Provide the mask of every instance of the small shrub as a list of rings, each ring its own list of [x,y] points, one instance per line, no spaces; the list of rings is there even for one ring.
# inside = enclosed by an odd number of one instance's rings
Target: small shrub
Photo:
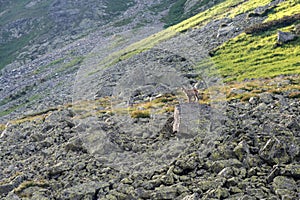
[[[300,92],[292,92],[289,94],[289,98],[300,98]]]
[[[5,131],[5,125],[4,124],[0,124],[0,131],[1,133],[4,129]]]
[[[174,112],[174,106],[169,106],[163,109],[165,110],[163,111],[168,112]]]
[[[131,117],[134,118],[150,118],[150,111],[148,110],[136,110],[131,112]]]

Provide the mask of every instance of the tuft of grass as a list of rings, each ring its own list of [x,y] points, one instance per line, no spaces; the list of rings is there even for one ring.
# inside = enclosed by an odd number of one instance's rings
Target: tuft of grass
[[[164,113],[174,112],[175,107],[173,106],[166,106],[168,107],[164,107],[163,112]]]
[[[30,187],[38,187],[45,188],[49,187],[49,183],[48,183],[45,181],[26,181],[22,183],[16,188],[14,190],[15,193],[20,195],[24,190]]]
[[[0,124],[0,131],[1,133],[4,129],[5,131],[6,125],[5,124]]]
[[[256,96],[261,93],[266,92],[270,93],[283,95],[284,94],[288,94],[289,98],[299,98],[300,90],[299,80],[299,76],[297,75],[295,76],[279,76],[274,78],[256,79],[240,82],[235,82],[227,83],[225,87],[225,91],[227,100],[236,99],[240,99],[243,101],[248,101],[251,97]],[[236,89],[240,89],[245,91],[245,92],[237,94],[231,92],[233,88]]]
[[[134,118],[150,118],[151,114],[150,116],[150,111],[148,110],[136,110],[131,112],[131,117]]]

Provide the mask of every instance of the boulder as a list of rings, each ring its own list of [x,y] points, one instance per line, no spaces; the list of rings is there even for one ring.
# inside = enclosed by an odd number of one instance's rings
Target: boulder
[[[197,193],[193,193],[195,194],[189,195],[183,198],[183,200],[196,200],[200,199],[200,195]]]
[[[155,192],[153,192],[152,196],[151,194],[153,200],[154,199],[160,199],[164,200],[171,199],[175,199],[175,198],[177,195],[177,188],[175,187],[160,187],[158,188],[157,188]]]
[[[233,150],[238,159],[241,161],[245,158],[247,157],[250,152],[248,144],[244,141],[242,141],[233,149],[235,150]]]
[[[296,38],[296,35],[290,32],[286,32],[278,31],[277,42],[279,44],[283,44],[293,40]]]
[[[298,187],[296,182],[293,178],[289,178],[284,176],[278,176],[274,178],[272,186],[273,186],[275,191],[279,189],[284,189],[294,191],[296,191]]]
[[[211,117],[209,116],[211,115],[210,111],[210,107],[196,103],[184,103],[175,107],[174,114],[173,132],[176,132],[178,137],[191,138],[208,129],[209,127]]]
[[[217,37],[219,38],[220,37],[225,36],[229,34],[233,33],[238,30],[237,29],[236,27],[232,25],[228,25],[228,26],[221,27],[218,31]]]
[[[297,24],[295,27],[294,32],[295,30],[296,35],[300,35],[300,24]]]
[[[270,164],[282,164],[287,163],[290,161],[290,157],[287,153],[287,148],[285,143],[276,138],[270,138],[266,143],[260,150],[259,153],[260,157]]]
[[[105,182],[89,182],[87,183],[79,184],[79,185],[69,188],[68,188],[63,191],[62,190],[63,198],[64,199],[93,199],[96,193],[99,192],[100,194],[105,192],[109,188],[110,184]]]

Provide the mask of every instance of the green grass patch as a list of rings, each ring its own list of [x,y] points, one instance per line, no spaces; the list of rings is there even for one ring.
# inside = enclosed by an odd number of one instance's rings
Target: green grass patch
[[[106,0],[105,2],[106,8],[106,12],[113,15],[118,13],[121,12],[126,11],[127,9],[135,4],[135,1],[133,0],[121,0],[123,1],[117,0]]]
[[[17,109],[22,107],[26,105],[26,103],[21,104],[16,106],[14,106],[8,109],[1,111],[0,112],[0,117],[2,117],[8,115],[17,110]]]
[[[286,0],[279,4],[278,5],[274,10],[274,12],[270,14],[266,20],[266,21],[270,21],[280,19],[284,17],[285,16],[289,16],[293,15],[298,14],[300,13],[300,0]]]
[[[34,71],[33,70],[33,74],[38,74],[45,70],[46,68],[61,64],[66,59],[64,58],[60,58],[56,60],[55,60],[44,66],[40,67]]]
[[[83,56],[79,56],[72,59],[72,60],[62,65],[62,67],[61,67],[54,72],[57,73],[61,73],[66,71],[70,69],[72,69],[76,66],[80,65],[83,61],[84,57]]]
[[[12,100],[9,98],[4,98],[4,99],[0,101],[0,106],[2,106],[10,102]]]
[[[162,21],[166,23],[165,27],[167,27],[178,24],[179,23],[199,13],[199,10],[205,10],[210,8],[222,2],[227,1],[225,0],[216,0],[214,1],[214,5],[209,4],[210,0],[205,0],[199,1],[188,10],[188,12],[185,12],[184,8],[187,1],[185,0],[178,0],[177,2],[172,5],[169,11],[167,16],[162,19]]]
[[[251,78],[274,77],[280,75],[299,74],[300,70],[299,66],[300,60],[300,38],[289,43],[276,48],[274,46],[277,40],[277,35],[276,30],[259,35],[250,35],[242,34],[221,46],[216,52],[212,60],[218,70],[216,73],[224,77],[226,81],[240,81],[247,78]]]
[[[176,2],[176,0],[163,0],[165,1],[160,2],[162,3],[156,4],[148,8],[151,11],[155,13],[158,13],[168,9],[170,6],[172,4]]]
[[[224,13],[226,11],[238,4],[244,1],[242,0],[227,0],[207,10],[176,25],[170,27],[162,31],[152,35],[144,39],[132,44],[125,48],[119,51],[112,53],[108,57],[98,64],[101,68],[97,70],[99,70],[113,65],[126,58],[127,59],[137,54],[147,50],[164,41],[173,37],[181,32],[183,32],[191,28],[202,24],[202,25],[206,23],[210,20],[216,18],[221,17]],[[89,74],[97,73],[95,71]]]
[[[30,102],[37,100],[41,98],[41,95],[37,94],[32,96],[27,100]]]
[[[182,21],[182,17],[184,13],[184,7],[187,0],[177,0],[171,7],[169,10],[168,15],[162,20],[166,22],[166,27],[174,25]]]
[[[133,18],[125,18],[127,19],[123,19],[118,21],[113,24],[114,27],[119,27],[124,26],[130,24],[133,20]]]

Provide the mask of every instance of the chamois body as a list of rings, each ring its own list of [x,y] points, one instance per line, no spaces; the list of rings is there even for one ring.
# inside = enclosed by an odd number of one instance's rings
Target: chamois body
[[[200,99],[198,90],[196,88],[190,89],[182,88],[182,90],[185,94],[187,96],[189,104],[191,102],[196,102],[200,100],[198,99]]]

